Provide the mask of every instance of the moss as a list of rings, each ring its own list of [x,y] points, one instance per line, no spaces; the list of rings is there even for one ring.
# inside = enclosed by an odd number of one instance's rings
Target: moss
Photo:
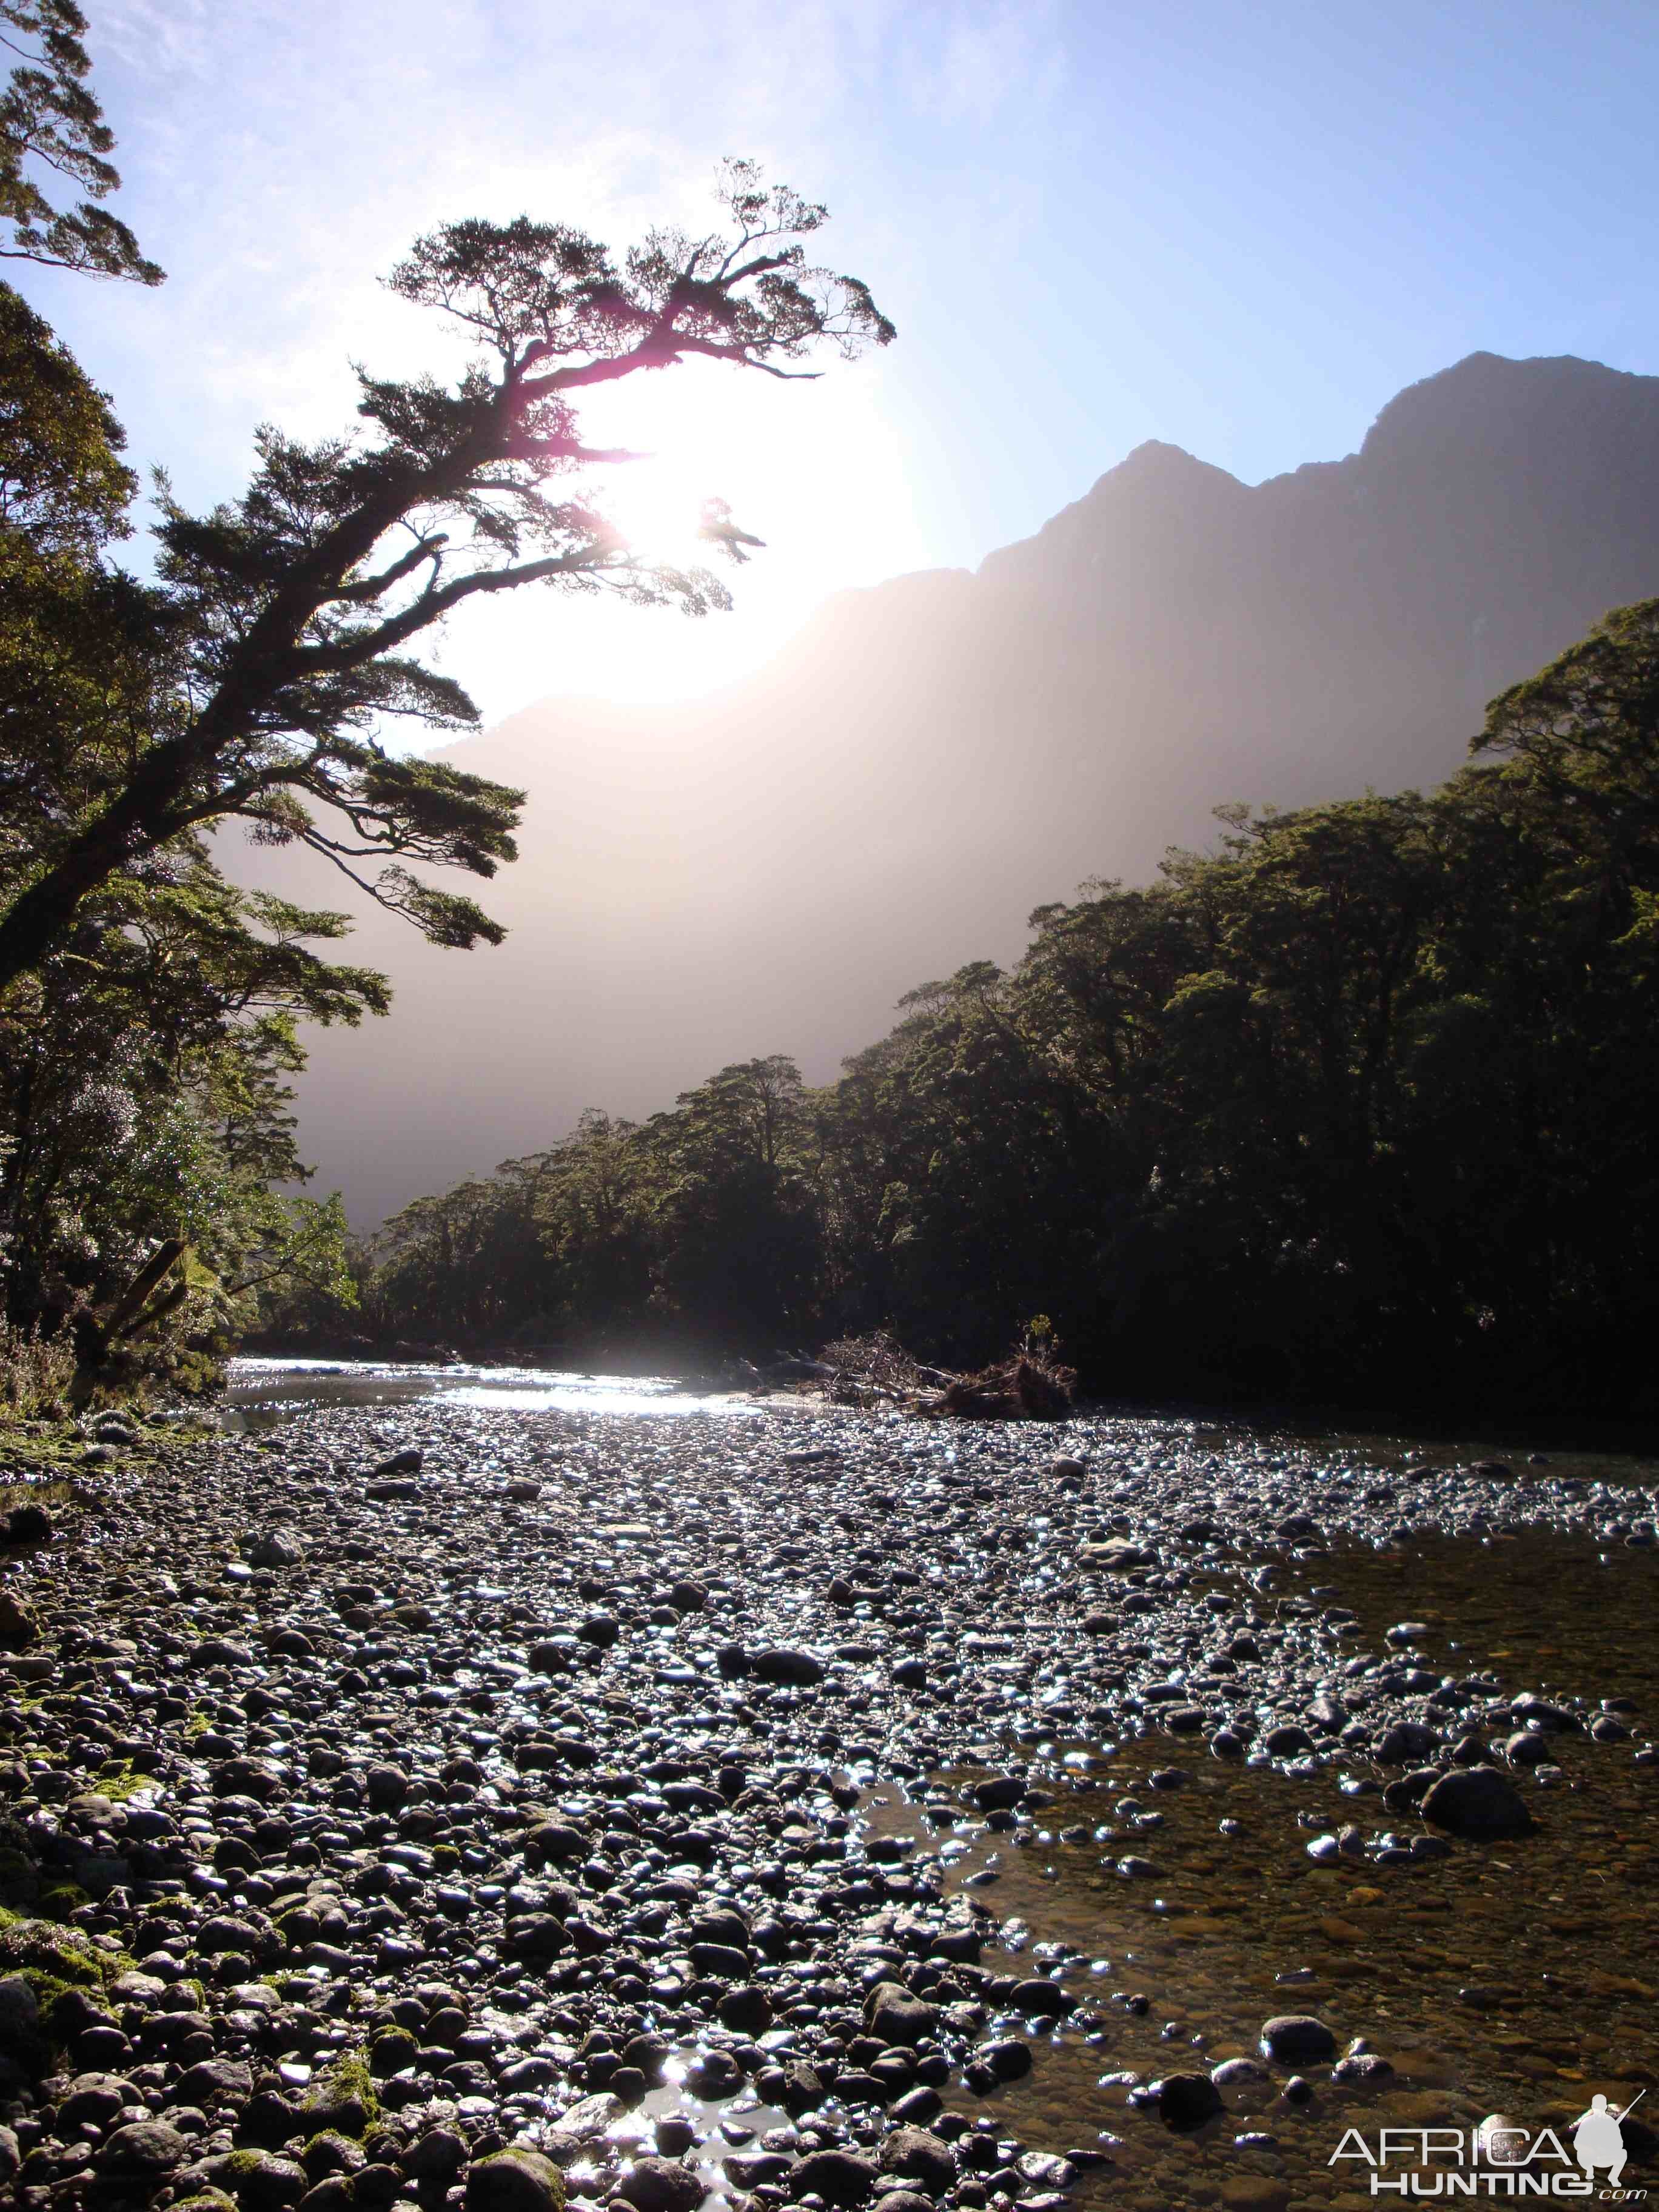
[[[96,1780],[96,1792],[115,1802],[124,1802],[147,1790],[154,1790],[158,1786],[156,1778],[149,1772],[133,1770],[131,1761],[106,1761]]]
[[[18,2053],[42,2065],[62,2047],[51,2025],[54,2008],[62,1998],[104,1990],[118,1976],[133,1969],[135,1963],[125,1953],[106,1953],[88,1943],[76,1933],[43,1918],[22,1917],[0,1908],[0,1978],[18,1975],[33,1994],[41,2022],[40,2046],[33,2053]]]
[[[228,2153],[222,2172],[234,2182],[250,2179],[262,2171],[267,2154],[257,2148],[242,2148]]]
[[[343,2053],[333,2059],[314,2083],[302,2107],[307,2115],[324,2118],[324,2130],[361,2136],[379,2126],[380,2108],[368,2054],[361,2048]]]
[[[90,1901],[87,1893],[76,1885],[66,1882],[52,1886],[43,1892],[40,1899],[40,1911],[44,1918],[54,1921],[66,1921],[72,1913]]]
[[[515,2146],[510,2146],[472,2164],[471,2177],[486,2174],[492,2166],[523,2170],[527,2169],[544,2185],[556,2204],[562,2206],[568,2200],[563,2178],[556,2166],[542,2154]],[[469,2190],[469,2202],[473,2201]]]
[[[387,2025],[376,2033],[368,2048],[368,2064],[371,2071],[377,2078],[387,2078],[415,2063],[418,2047],[416,2038],[399,2026]]]

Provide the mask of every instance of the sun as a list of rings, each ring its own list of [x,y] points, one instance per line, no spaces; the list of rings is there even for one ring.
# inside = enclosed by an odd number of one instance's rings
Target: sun
[[[684,454],[659,452],[610,469],[601,489],[602,509],[622,532],[634,554],[647,562],[679,567],[706,564],[710,548],[698,535],[704,504],[714,493],[707,469]]]

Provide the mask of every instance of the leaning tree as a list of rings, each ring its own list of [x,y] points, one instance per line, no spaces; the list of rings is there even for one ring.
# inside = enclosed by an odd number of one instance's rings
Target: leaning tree
[[[469,365],[456,382],[360,375],[362,432],[307,445],[267,427],[246,494],[201,516],[185,512],[164,489],[157,580],[123,653],[146,670],[146,710],[89,720],[31,825],[28,863],[0,893],[0,989],[47,959],[108,887],[145,875],[178,844],[221,820],[240,819],[260,841],[310,846],[435,942],[463,947],[503,933],[471,898],[433,887],[407,864],[434,864],[488,878],[508,859],[523,794],[432,759],[394,757],[376,736],[388,717],[446,730],[475,724],[478,713],[462,689],[416,657],[420,640],[465,601],[536,585],[612,592],[698,612],[727,601],[708,571],[651,562],[605,517],[595,488],[600,471],[635,456],[585,442],[576,413],[584,390],[701,358],[783,379],[816,373],[803,364],[825,349],[849,356],[895,334],[861,282],[808,264],[806,245],[826,211],[736,161],[721,172],[720,228],[703,236],[658,229],[619,258],[580,230],[530,220],[455,222],[420,241],[388,281],[396,295],[453,319],[474,341]],[[702,534],[714,550],[740,559],[746,538],[718,502],[705,510]]]

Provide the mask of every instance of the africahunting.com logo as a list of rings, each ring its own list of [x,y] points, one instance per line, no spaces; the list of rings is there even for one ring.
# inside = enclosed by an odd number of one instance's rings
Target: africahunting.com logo
[[[1600,2093],[1571,2128],[1571,2152],[1553,2129],[1531,2130],[1501,2115],[1492,2116],[1474,2129],[1384,2127],[1369,2137],[1356,2127],[1348,2130],[1327,2163],[1357,2180],[1355,2164],[1368,2169],[1370,2194],[1422,2198],[1584,2198],[1632,2203],[1646,2198],[1646,2190],[1622,2185],[1628,2151],[1620,2124],[1645,2090],[1621,2110],[1614,2110]]]

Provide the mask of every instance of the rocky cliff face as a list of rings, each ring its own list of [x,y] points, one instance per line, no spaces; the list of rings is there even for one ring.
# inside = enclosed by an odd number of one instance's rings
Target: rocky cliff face
[[[923,573],[838,597],[761,672],[723,693],[678,708],[551,701],[454,750],[455,759],[532,791],[521,860],[487,900],[514,933],[500,952],[447,957],[374,921],[356,949],[393,970],[398,1008],[372,1038],[321,1039],[304,1093],[304,1134],[327,1184],[342,1182],[360,1218],[553,1136],[587,1103],[644,1113],[732,1057],[787,1050],[817,1078],[884,1029],[900,992],[973,957],[1015,955],[1028,911],[1094,875],[1148,876],[1168,844],[1206,840],[1214,804],[1234,799],[1291,804],[1438,779],[1459,764],[1489,695],[1560,650],[1608,606],[1659,592],[1659,382],[1572,359],[1513,362],[1480,353],[1392,400],[1356,454],[1249,487],[1169,445],[1145,444],[1030,538],[992,554],[977,572]]]

